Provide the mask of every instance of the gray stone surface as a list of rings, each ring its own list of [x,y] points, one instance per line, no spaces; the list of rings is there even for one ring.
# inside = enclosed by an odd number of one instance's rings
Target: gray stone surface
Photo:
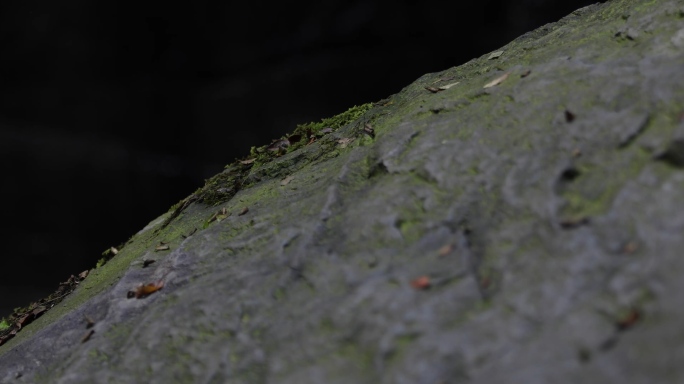
[[[250,185],[217,207],[194,202],[164,228],[169,212],[132,238],[116,258],[92,272],[73,295],[0,348],[1,382],[98,383],[618,383],[684,383],[684,332],[684,278],[684,5],[679,1],[615,1],[580,9],[562,20],[529,33],[502,48],[503,55],[489,60],[489,54],[440,73],[425,75],[357,120],[312,144],[249,170]],[[126,296],[138,284],[164,280],[164,289],[140,300]],[[85,315],[95,319],[94,334],[84,343]],[[208,224],[210,217],[224,207],[233,215]],[[424,88],[460,83],[436,94]],[[431,283],[428,290],[414,286],[423,275]],[[366,123],[375,129],[375,137],[360,133]],[[169,243],[170,251],[154,251],[161,240]],[[482,87],[505,74],[509,76],[496,86]],[[355,138],[346,146],[336,142],[341,138]],[[143,269],[146,258],[158,261]]]

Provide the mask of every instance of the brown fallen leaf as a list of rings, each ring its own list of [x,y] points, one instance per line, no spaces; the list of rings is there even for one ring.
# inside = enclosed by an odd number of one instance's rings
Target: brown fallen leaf
[[[295,178],[294,177],[293,175],[290,175],[281,180],[280,185],[282,186],[286,186],[291,181]]]
[[[24,313],[17,319],[15,323],[16,327],[20,329],[24,326],[30,323],[33,319],[33,315],[30,313]]]
[[[338,139],[337,141],[338,145],[339,143],[341,148],[346,148],[350,142],[351,143],[354,139],[352,138],[340,138],[342,139]]]
[[[436,93],[444,90],[442,89],[428,86],[424,87],[424,88],[432,93]]]
[[[167,245],[158,245],[157,247],[156,245],[155,251],[159,251],[168,250],[171,248]]]
[[[488,60],[490,60],[498,58],[503,55],[504,51],[497,51],[492,53],[491,53],[489,57],[488,56]]]
[[[579,217],[575,218],[570,218],[564,219],[560,221],[560,226],[564,229],[573,229],[589,223],[590,219],[587,217]]]
[[[574,121],[576,117],[576,115],[572,112],[566,109],[564,112],[564,115],[566,122],[570,123]]]
[[[95,331],[92,329],[91,329],[82,337],[81,342],[82,343],[84,343],[90,340]]]
[[[630,311],[621,318],[616,321],[616,326],[619,331],[623,331],[629,329],[634,325],[641,319],[642,315],[640,311],[633,307]]]
[[[623,253],[626,254],[631,254],[635,252],[638,248],[638,243],[634,241],[629,241],[623,248]]]
[[[424,275],[417,278],[411,281],[411,286],[416,289],[419,290],[423,290],[427,289],[431,287],[431,285],[429,277]]]
[[[267,148],[267,150],[274,152],[283,150],[288,149],[286,148],[290,146],[290,141],[286,139],[280,139],[278,140],[274,140]]]
[[[500,84],[508,78],[509,74],[510,73],[506,73],[502,75],[493,80],[486,84],[485,84],[483,88],[488,88],[496,86]]]
[[[442,246],[438,251],[438,256],[443,257],[447,255],[452,252],[454,248],[453,244],[449,244]]]
[[[239,216],[241,216],[249,212],[249,208],[248,207],[244,207],[238,215]]]
[[[80,280],[84,280],[88,275],[89,274],[89,270],[84,270],[86,271],[81,272],[78,276]]]
[[[33,315],[34,319],[40,316],[45,312],[47,311],[47,308],[44,306],[39,306],[32,310],[31,314]]]
[[[138,286],[135,291],[130,291],[127,293],[127,297],[130,298],[134,297],[138,299],[143,298],[153,293],[154,293],[163,288],[164,282],[160,280],[156,282]]]
[[[86,329],[88,329],[92,328],[95,324],[96,323],[90,316],[84,315],[84,319],[86,320]]]

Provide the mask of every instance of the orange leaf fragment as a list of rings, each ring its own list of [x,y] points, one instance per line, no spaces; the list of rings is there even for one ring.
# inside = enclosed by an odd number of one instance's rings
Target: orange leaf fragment
[[[638,322],[641,318],[641,314],[639,310],[633,307],[630,311],[616,322],[616,326],[618,330],[622,331],[626,330],[630,328]]]
[[[411,281],[411,286],[416,289],[420,290],[424,290],[430,288],[431,286],[430,280],[428,276],[423,275]]]
[[[164,282],[160,280],[156,282],[138,286],[135,291],[128,291],[128,298],[134,297],[139,299],[147,296],[158,291],[163,288]]]
[[[453,244],[447,244],[443,246],[438,250],[438,255],[439,257],[443,257],[447,255],[452,252],[454,248]]]

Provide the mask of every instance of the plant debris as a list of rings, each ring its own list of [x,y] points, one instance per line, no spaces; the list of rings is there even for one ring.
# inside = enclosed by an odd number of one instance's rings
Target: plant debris
[[[47,297],[35,302],[24,308],[16,308],[9,317],[0,321],[0,345],[2,345],[12,338],[25,327],[48,311],[60,302],[67,296],[72,293],[88,273],[85,271],[77,275],[71,275],[67,281],[60,283],[56,291]]]
[[[431,286],[430,278],[427,276],[423,275],[411,281],[411,285],[414,289],[421,290],[425,290],[430,288]]]
[[[508,78],[509,74],[510,73],[506,73],[502,75],[491,81],[483,86],[483,88],[488,88],[496,86],[500,84],[506,80]]]
[[[504,51],[502,50],[503,51],[498,51],[491,53],[489,57],[488,56],[488,60],[490,60],[498,58],[503,55]]]
[[[249,212],[249,208],[248,207],[244,207],[238,215],[239,216],[241,216]]]
[[[566,122],[570,123],[574,121],[576,117],[576,115],[572,112],[566,109],[564,112],[564,115]]]
[[[352,138],[340,138],[342,139],[338,139],[337,142],[340,146],[342,148],[346,148],[350,142],[351,143],[354,139]]]
[[[459,84],[461,82],[456,82],[454,83],[453,83],[441,86],[437,89],[443,90],[446,90],[454,86]]]
[[[452,244],[447,244],[443,246],[438,250],[438,256],[443,257],[449,254],[453,251],[454,247],[454,245]]]
[[[154,293],[163,288],[164,282],[161,280],[153,283],[143,284],[139,285],[135,290],[128,291],[127,298],[131,298],[136,297],[134,298],[140,299],[148,296],[153,293]]]
[[[633,326],[638,322],[639,322],[642,317],[641,312],[636,308],[632,308],[623,316],[616,321],[616,329],[619,331],[624,331],[629,329]]]
[[[161,251],[168,250],[171,248],[168,245],[160,243],[160,244],[155,247],[155,251]]]
[[[81,342],[82,343],[84,343],[90,340],[90,339],[95,332],[93,329],[91,329],[82,337]]]
[[[437,88],[428,86],[424,87],[424,88],[432,93],[436,93],[444,90],[445,89]]]
[[[293,175],[290,175],[281,180],[280,185],[282,186],[286,186],[291,181],[295,178],[294,177]]]
[[[84,315],[84,319],[86,320],[86,329],[88,329],[92,328],[95,324],[96,323],[90,316],[86,315]]]

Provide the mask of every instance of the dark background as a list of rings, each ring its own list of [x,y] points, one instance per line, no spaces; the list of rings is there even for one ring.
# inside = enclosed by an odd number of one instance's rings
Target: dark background
[[[55,290],[59,282],[94,265],[106,248],[118,245],[203,184],[203,180],[221,171],[224,165],[247,154],[251,145],[264,145],[300,124],[331,116],[354,105],[386,98],[425,73],[444,70],[497,49],[524,33],[562,17],[593,0],[500,0],[461,2],[413,1],[299,1],[297,5],[268,1],[228,2],[194,1],[177,5],[173,2],[95,2],[87,0],[1,2],[0,11],[0,216],[3,224],[0,233],[0,317]]]

